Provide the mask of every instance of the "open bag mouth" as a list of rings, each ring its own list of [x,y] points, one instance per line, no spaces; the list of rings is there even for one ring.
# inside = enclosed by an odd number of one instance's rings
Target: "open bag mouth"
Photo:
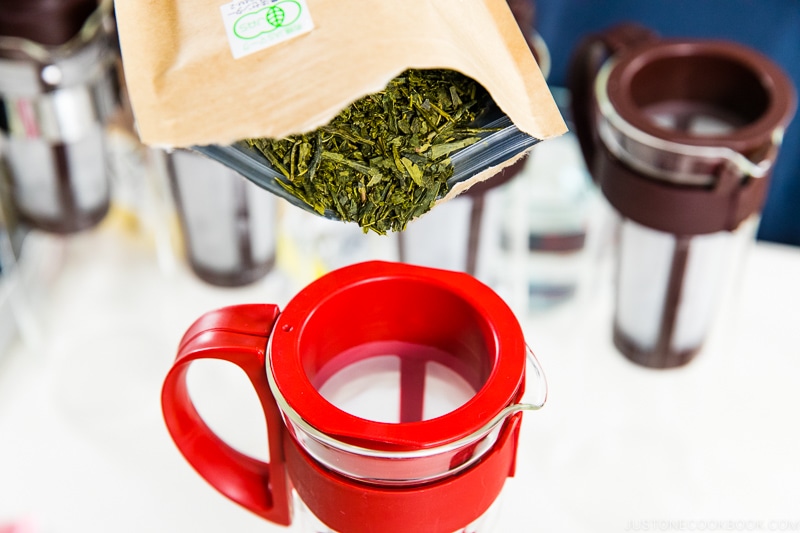
[[[452,190],[455,185],[465,182],[485,171],[513,159],[537,144],[540,140],[519,130],[508,117],[491,100],[473,125],[491,130],[479,136],[482,140],[452,153],[450,157],[453,167],[453,175],[447,180],[448,190]],[[229,145],[216,145],[194,146],[193,149],[227,166],[262,188],[286,200],[293,205],[313,214],[333,220],[342,220],[341,216],[332,209],[327,209],[321,214],[310,205],[287,191],[279,182],[288,183],[286,177],[278,171],[262,153],[243,140]],[[436,200],[440,200],[446,195],[440,195]]]

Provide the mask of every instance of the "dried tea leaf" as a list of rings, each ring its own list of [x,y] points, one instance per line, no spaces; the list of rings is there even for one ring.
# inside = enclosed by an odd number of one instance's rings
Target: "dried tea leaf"
[[[332,210],[341,220],[356,222],[363,230],[384,234],[389,231],[402,231],[409,221],[427,212],[448,190],[447,180],[454,174],[450,154],[479,141],[481,134],[492,130],[472,127],[475,117],[489,102],[490,96],[478,83],[457,72],[448,70],[415,70],[411,69],[393,79],[384,90],[359,99],[340,112],[330,123],[310,133],[278,139],[248,139],[247,143],[264,155],[269,162],[286,179],[279,182],[283,188],[321,214]]]

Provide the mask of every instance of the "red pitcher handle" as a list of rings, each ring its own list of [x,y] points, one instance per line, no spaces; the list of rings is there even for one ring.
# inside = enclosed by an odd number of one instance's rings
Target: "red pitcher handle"
[[[181,340],[177,357],[165,380],[162,392],[162,410],[170,435],[185,458],[205,480],[225,496],[265,519],[283,525],[291,524],[291,496],[286,476],[282,444],[283,428],[281,416],[268,385],[266,377],[266,344],[273,326],[280,312],[277,306],[269,304],[251,304],[227,307],[205,314],[192,325]],[[190,364],[197,359],[217,359],[235,364],[245,372],[257,393],[261,402],[267,425],[270,463],[266,463],[236,451],[210,430],[195,408],[188,393],[186,377]]]
[[[658,35],[648,28],[634,23],[624,23],[595,34],[589,35],[578,44],[571,58],[568,69],[566,83],[571,95],[571,103],[572,121],[585,161],[590,173],[594,174],[594,159],[596,147],[599,141],[595,126],[594,80],[602,65],[611,57],[641,44],[658,39]]]

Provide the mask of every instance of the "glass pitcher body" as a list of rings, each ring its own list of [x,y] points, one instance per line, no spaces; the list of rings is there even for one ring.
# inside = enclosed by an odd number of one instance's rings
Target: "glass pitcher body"
[[[365,262],[336,270],[308,285],[281,310],[270,304],[241,305],[206,313],[186,332],[161,394],[165,420],[175,443],[195,469],[221,493],[268,520],[286,525],[292,522],[294,497],[328,530],[343,533],[426,531],[442,533],[465,531],[491,509],[514,469],[522,411],[537,409],[545,402],[522,403],[528,360],[542,384],[543,374],[524,341],[521,329],[507,305],[489,288],[466,274],[395,263]],[[270,463],[261,462],[232,450],[202,422],[186,392],[185,375],[192,360],[213,357],[234,363],[245,371],[261,400],[267,422]]]

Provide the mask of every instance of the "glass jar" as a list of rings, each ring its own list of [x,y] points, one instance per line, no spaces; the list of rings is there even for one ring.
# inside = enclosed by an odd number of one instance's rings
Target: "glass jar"
[[[177,149],[167,153],[167,170],[181,224],[183,240],[192,271],[200,278],[211,284],[221,286],[240,286],[255,282],[271,271],[275,263],[277,226],[277,198],[220,163],[191,150]]]
[[[116,48],[113,42],[110,3],[82,2],[31,2],[23,6],[15,5],[8,20],[16,20],[15,24],[3,24],[0,39],[0,101],[5,115],[0,128],[3,139],[3,158],[8,168],[13,202],[21,218],[33,227],[46,231],[66,234],[92,227],[102,220],[109,208],[110,194],[104,129],[107,120],[115,111],[119,103]]]
[[[580,46],[571,66],[573,93],[585,96],[572,104],[579,121],[575,122],[587,164],[604,195],[620,216],[614,344],[630,360],[651,368],[669,368],[685,365],[697,354],[709,332],[718,303],[732,287],[728,283],[747,243],[752,241],[784,130],[794,112],[797,97],[790,81],[777,65],[751,48],[730,41],[663,39],[643,27],[622,24],[590,38]]]
[[[332,271],[307,286],[281,310],[270,304],[239,305],[207,313],[185,332],[176,360],[165,381],[161,400],[167,426],[178,448],[199,473],[221,493],[267,520],[288,526],[293,514],[302,516],[305,530],[347,533],[427,531],[433,533],[487,531],[506,478],[513,474],[522,411],[539,409],[545,402],[546,386],[541,368],[527,347],[511,310],[492,290],[466,274],[395,263],[367,262]],[[206,358],[226,360],[242,368],[260,397],[267,425],[270,463],[266,463],[233,450],[206,426],[193,406],[186,385],[186,375],[193,361]],[[535,373],[538,397],[532,404],[523,401],[527,360]]]

